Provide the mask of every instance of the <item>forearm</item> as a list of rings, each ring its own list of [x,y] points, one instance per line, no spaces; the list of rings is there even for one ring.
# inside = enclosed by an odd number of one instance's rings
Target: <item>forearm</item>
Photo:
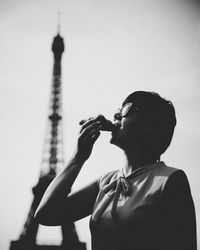
[[[68,164],[62,172],[58,174],[58,175],[52,182],[45,193],[45,194],[43,198],[47,197],[45,198],[49,199],[54,199],[66,197],[66,196],[71,190],[71,188],[79,173],[84,163],[84,161],[79,160],[74,157]]]
[[[79,173],[84,163],[84,161],[77,158],[78,157],[73,157],[72,159],[63,171],[60,173],[58,175],[51,183],[45,192],[42,198],[38,208],[36,212],[35,216],[38,221],[43,224],[47,224],[45,222],[51,223],[50,221],[55,217],[57,217],[65,211],[62,211],[63,207],[64,209],[64,204],[68,194],[70,193],[71,189],[71,188]]]
[[[75,155],[64,170],[53,180],[47,189],[40,203],[35,216],[39,223],[46,225],[55,225],[61,223],[62,219],[66,219],[66,214],[70,215],[69,220],[73,217],[75,219],[80,218],[90,212],[93,204],[96,197],[97,192],[97,188],[95,188],[95,184],[89,188],[75,196],[75,200],[66,197],[71,192],[71,188],[81,169],[84,163],[90,156],[95,142],[100,134],[99,129],[103,128],[102,127],[101,122],[94,119],[84,123],[80,131],[77,147]],[[85,202],[85,206],[81,208],[81,212],[74,208],[81,203],[79,201],[86,200],[87,196],[91,199],[87,202]]]

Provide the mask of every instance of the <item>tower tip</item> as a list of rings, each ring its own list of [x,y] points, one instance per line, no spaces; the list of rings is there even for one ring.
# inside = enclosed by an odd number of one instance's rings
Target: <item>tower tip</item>
[[[57,33],[60,34],[61,22],[61,13],[59,10],[57,13]]]

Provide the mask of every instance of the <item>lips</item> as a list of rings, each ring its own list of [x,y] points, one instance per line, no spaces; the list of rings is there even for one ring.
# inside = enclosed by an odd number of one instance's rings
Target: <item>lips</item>
[[[114,123],[114,124],[115,129],[113,130],[117,130],[120,129],[121,125],[121,124],[117,122],[118,123]]]

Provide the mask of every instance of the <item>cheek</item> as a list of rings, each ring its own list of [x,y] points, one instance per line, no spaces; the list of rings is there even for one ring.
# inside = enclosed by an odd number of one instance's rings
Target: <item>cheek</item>
[[[144,134],[144,125],[142,121],[139,117],[135,117],[137,118],[127,119],[129,118],[123,120],[122,123],[121,130],[125,137],[126,137],[127,141],[131,142],[137,142],[143,140]]]
[[[138,134],[139,132],[139,134],[144,131],[144,127],[143,122],[140,117],[136,116],[134,117],[128,118],[124,118],[121,123],[121,129],[125,132],[131,135],[131,134],[135,135],[133,134]]]

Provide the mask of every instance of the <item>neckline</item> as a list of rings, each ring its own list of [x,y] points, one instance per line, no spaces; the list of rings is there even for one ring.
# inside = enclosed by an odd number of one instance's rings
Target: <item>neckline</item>
[[[121,169],[120,173],[122,177],[126,178],[130,178],[134,176],[134,177],[149,171],[155,168],[163,166],[166,166],[164,162],[165,161],[161,161],[157,162],[145,165],[142,166],[133,171],[129,174],[128,175],[124,174],[124,168]]]

